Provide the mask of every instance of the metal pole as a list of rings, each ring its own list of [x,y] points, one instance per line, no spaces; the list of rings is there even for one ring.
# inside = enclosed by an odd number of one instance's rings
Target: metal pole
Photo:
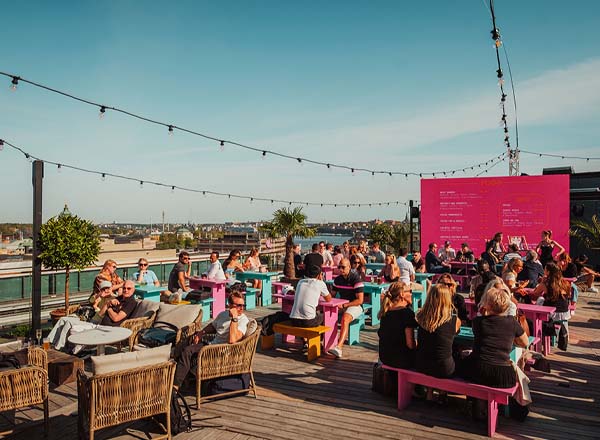
[[[35,160],[32,165],[33,204],[33,247],[32,270],[32,312],[31,337],[35,338],[36,330],[41,329],[41,285],[42,265],[39,256],[40,253],[38,240],[42,222],[42,190],[44,166],[43,161]]]
[[[413,207],[413,200],[409,200],[409,227],[410,239],[409,250],[412,255],[414,249],[413,238],[413,211],[412,213]]]

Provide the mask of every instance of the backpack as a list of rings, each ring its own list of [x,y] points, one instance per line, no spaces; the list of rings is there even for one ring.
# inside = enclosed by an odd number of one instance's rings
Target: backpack
[[[217,395],[240,390],[248,389],[250,384],[250,375],[246,373],[228,376],[227,376],[205,381],[202,382],[202,387],[201,391],[202,396],[210,396]],[[228,395],[223,397],[229,397]],[[240,393],[239,395],[244,395]]]
[[[0,353],[0,371],[4,371],[8,370],[19,369],[21,365],[18,359],[12,354],[4,353]]]
[[[191,431],[192,427],[191,412],[189,406],[179,391],[174,388],[172,390],[171,398],[170,417],[171,431],[172,437],[182,432],[187,432]],[[164,426],[166,426],[166,417],[164,414],[160,414],[156,419]]]
[[[141,331],[138,339],[140,343],[148,347],[156,347],[172,343],[174,344],[179,329],[174,325],[170,323],[158,321],[153,324],[162,324],[168,326],[170,329],[158,328],[154,327]]]

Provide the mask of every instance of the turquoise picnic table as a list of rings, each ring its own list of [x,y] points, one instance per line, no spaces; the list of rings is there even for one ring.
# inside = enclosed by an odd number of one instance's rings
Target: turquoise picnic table
[[[136,284],[135,289],[134,295],[138,298],[143,300],[147,300],[156,302],[160,302],[160,298],[161,292],[168,290],[166,287],[156,286],[152,284],[148,285]]]
[[[379,271],[383,269],[385,265],[384,263],[367,263],[366,266],[366,268],[371,270],[374,271]]]
[[[461,326],[459,332],[455,336],[454,340],[461,343],[472,344],[474,340],[474,336],[472,328],[470,327]],[[510,355],[511,360],[516,363],[520,358],[524,348],[513,345]],[[534,336],[529,336],[529,345],[533,344],[535,340]]]
[[[380,310],[381,302],[381,293],[388,288],[389,288],[390,284],[386,283],[381,284],[368,282],[363,282],[363,292],[368,295],[363,304],[363,308],[366,312],[366,310],[371,309],[371,325],[374,326],[379,325],[380,322],[378,316]],[[335,280],[329,280],[325,282],[329,286],[333,286]]]
[[[235,272],[235,278],[240,281],[244,282],[251,279],[257,279],[262,281],[262,306],[266,306],[271,305],[272,301],[272,290],[271,277],[280,275],[280,272],[263,272],[245,271],[243,272]]]

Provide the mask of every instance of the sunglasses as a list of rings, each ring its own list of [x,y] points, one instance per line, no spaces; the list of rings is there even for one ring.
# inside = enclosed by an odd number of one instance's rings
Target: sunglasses
[[[137,264],[141,267],[145,267],[149,265],[146,263],[139,263]]]
[[[123,287],[123,290],[133,290],[136,289],[132,287],[126,288],[128,287]]]

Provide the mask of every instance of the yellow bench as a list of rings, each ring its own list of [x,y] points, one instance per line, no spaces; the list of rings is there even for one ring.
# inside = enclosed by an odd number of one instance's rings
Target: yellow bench
[[[273,324],[273,332],[282,334],[282,337],[285,341],[285,335],[292,335],[298,337],[306,338],[308,342],[308,351],[307,353],[308,361],[311,361],[317,358],[321,355],[321,345],[320,340],[321,335],[330,330],[330,327],[322,326],[305,328],[301,327],[292,326],[290,321]],[[263,334],[261,344],[262,349],[269,349],[274,347],[274,335],[265,336]]]

